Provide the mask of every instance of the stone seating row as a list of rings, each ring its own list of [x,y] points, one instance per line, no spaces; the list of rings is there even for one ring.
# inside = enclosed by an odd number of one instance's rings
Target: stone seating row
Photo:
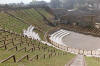
[[[50,40],[51,40],[57,43],[62,44],[63,44],[62,39],[63,37],[68,35],[71,34],[67,31],[63,29],[60,30],[50,35]]]
[[[68,46],[63,44],[62,40],[64,36],[70,35],[71,34],[67,31],[63,29],[59,30],[58,31],[53,33],[54,34],[51,34],[49,39],[50,39],[53,44],[56,45],[57,44],[58,45],[59,43],[59,47],[62,49],[64,49],[64,50],[73,54],[81,54],[86,56],[99,57],[100,57],[100,49],[96,50],[86,50],[80,49],[69,47]]]

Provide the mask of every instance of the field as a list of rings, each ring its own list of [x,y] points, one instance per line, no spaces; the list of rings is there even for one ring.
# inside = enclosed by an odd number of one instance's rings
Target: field
[[[10,31],[6,31],[2,29],[0,31],[0,40],[1,38],[0,45],[0,63],[3,63],[1,64],[0,65],[3,66],[3,65],[7,66],[5,65],[9,66],[13,66],[14,63],[14,66],[21,65],[28,66],[26,65],[32,66],[32,65],[36,66],[40,66],[42,64],[44,66],[49,65],[47,66],[51,65],[56,66],[56,64],[58,64],[57,66],[59,65],[62,66],[70,61],[70,60],[75,56],[69,53],[65,52],[64,52],[60,50],[58,50],[52,47],[47,46],[46,44],[42,44],[41,42],[34,40],[32,40],[28,38],[21,35],[20,35],[13,33],[8,32]]]
[[[43,36],[44,38],[45,31],[46,33],[49,29],[53,28],[52,27],[46,24],[46,22],[40,14],[33,8],[29,9],[14,10],[5,12],[0,12],[0,27],[6,29],[6,30],[10,30],[14,32],[21,33],[22,33],[23,29],[25,29],[29,27],[31,25],[36,27],[36,30],[35,31],[39,33],[41,38],[44,39]],[[42,10],[38,10],[46,17],[48,18],[46,19],[50,19],[54,16],[48,13],[48,12],[43,9],[40,9]]]

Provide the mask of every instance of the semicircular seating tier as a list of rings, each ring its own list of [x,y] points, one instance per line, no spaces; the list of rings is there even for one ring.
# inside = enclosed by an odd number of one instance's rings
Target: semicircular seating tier
[[[58,30],[58,31],[53,33],[53,34],[50,35],[50,40],[54,42],[59,44],[63,44],[62,39],[63,37],[68,35],[71,34],[67,31],[63,29],[62,29]]]

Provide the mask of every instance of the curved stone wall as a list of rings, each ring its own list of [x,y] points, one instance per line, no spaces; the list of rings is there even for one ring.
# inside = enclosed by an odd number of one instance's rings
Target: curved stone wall
[[[75,54],[80,54],[88,56],[99,57],[100,57],[100,50],[86,50],[74,48],[68,46],[63,44],[62,39],[64,36],[70,35],[70,33],[69,33],[65,30],[63,29],[61,29],[57,31],[50,35],[49,35],[48,39],[49,37],[49,42],[53,44],[54,46],[59,48],[65,51]]]

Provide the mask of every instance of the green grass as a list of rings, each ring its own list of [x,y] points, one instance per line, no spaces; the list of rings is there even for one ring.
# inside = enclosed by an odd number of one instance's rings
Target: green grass
[[[29,24],[29,25],[32,25],[35,26],[39,28],[39,30],[35,30],[36,32],[38,32],[42,40],[44,40],[44,33],[47,32],[49,29],[54,28],[46,24],[45,21],[43,20],[43,17],[34,8],[31,8],[31,9],[16,10],[16,11],[13,11],[13,10],[12,11],[8,11],[11,14],[22,19],[25,21],[25,23]],[[4,24],[0,23],[4,26],[7,24],[6,29],[12,30],[16,32],[21,32],[22,31],[22,29],[24,29],[28,27],[26,24],[23,23],[23,24],[20,22],[16,22],[15,19],[13,18],[14,20],[12,20],[12,17],[10,18],[10,22],[8,21],[9,25],[6,23]],[[43,9],[38,10],[49,19],[52,18],[53,16]],[[10,28],[10,27],[14,27],[14,28]],[[41,32],[39,30],[40,30],[44,32]],[[13,23],[12,21],[14,21]],[[16,25],[16,27],[14,27]],[[9,17],[6,17],[9,18]],[[19,26],[17,27],[17,26]],[[9,19],[8,19],[9,20]],[[7,21],[6,21],[7,22]],[[9,26],[10,25],[10,26]]]
[[[44,32],[51,28],[51,26],[49,26],[46,24],[45,23],[42,16],[36,11],[35,10],[34,8],[30,9],[28,9],[20,10],[12,11],[8,12],[20,18],[25,20],[25,22],[31,25],[36,26],[40,28],[42,28],[40,29],[44,31]]]
[[[26,62],[14,63],[0,64],[0,66],[22,66],[20,65],[25,66],[63,66],[69,62],[74,56],[75,55],[69,54],[63,56],[62,55],[58,56],[55,56],[49,59],[50,58],[35,60],[37,61]]]
[[[24,23],[20,21],[21,20],[15,19],[17,18],[12,17],[7,14],[3,12],[0,12],[0,27],[6,29],[6,30],[10,30],[14,32],[21,33],[22,33],[22,30],[28,28],[28,25],[26,24],[25,23],[28,23],[29,24],[37,27],[43,31],[44,32],[40,32],[40,31],[36,29],[35,32],[38,32],[41,38],[44,39],[44,33],[48,31],[48,30],[52,28],[51,26],[47,25],[44,21],[42,16],[36,11],[35,10],[34,8],[30,9],[26,9],[13,11],[7,11],[10,13],[13,15],[14,15],[24,20],[26,22]],[[30,51],[31,52],[26,52],[23,50],[19,52],[14,49],[9,51],[8,50],[12,48],[13,47],[14,47],[10,40],[8,39],[16,38],[18,38],[13,40],[15,45],[22,42],[20,37],[22,36],[16,36],[15,34],[11,35],[10,33],[6,32],[2,33],[4,32],[0,31],[0,41],[5,39],[3,38],[6,37],[8,41],[6,41],[6,45],[7,44],[9,43],[11,44],[7,45],[7,50],[3,49],[5,48],[0,48],[0,61],[7,58],[13,54],[15,54],[16,58],[18,60],[22,57],[27,54],[29,54],[29,58],[31,58],[36,55],[38,54],[40,56],[45,53],[47,57],[48,55],[51,51],[48,52],[48,49],[51,50],[56,50],[56,53],[60,52],[61,54],[63,51],[55,49],[57,48],[50,47],[39,42],[35,40],[32,40],[32,43],[31,43],[29,38],[26,39],[28,40],[27,44],[24,36],[22,39],[23,42],[22,45],[23,46],[17,45],[18,49],[18,50],[24,48],[22,47],[26,47],[27,50],[31,48],[34,45],[31,45],[33,44],[34,44],[36,48],[39,44],[40,47],[44,47],[47,48],[44,52],[44,49],[40,48],[42,49],[38,50],[40,49],[36,49],[36,50],[32,52]],[[0,66],[63,66],[69,62],[75,55],[68,53],[66,54],[68,55],[60,55],[52,56],[49,60],[48,56],[46,59],[40,58],[39,60],[31,61],[32,62],[25,60],[27,59],[24,59],[20,62],[19,63],[15,63],[14,64],[13,59],[11,59],[8,61],[4,63],[1,63]],[[53,17],[51,16],[53,15],[51,15],[43,9],[40,9],[40,12],[45,15],[48,19]],[[0,46],[4,45],[3,44],[3,42],[0,42]],[[8,34],[8,37],[4,35]],[[28,42],[30,45],[31,46],[28,46]],[[14,53],[18,53],[16,54]]]
[[[47,12],[45,9],[39,8],[38,11],[44,15],[46,17],[48,18],[46,19],[50,19],[53,18],[53,15]]]
[[[47,32],[49,29],[53,28],[45,23],[45,21],[43,19],[43,17],[34,8],[31,8],[31,9],[16,10],[14,11],[13,9],[12,11],[8,11],[9,13],[17,17],[23,19],[26,22],[24,23],[19,20],[11,16],[8,15],[9,15],[3,12],[0,12],[0,27],[6,29],[6,30],[10,30],[14,32],[21,33],[23,32],[23,29],[25,29],[29,27],[29,25],[32,25],[38,27],[40,30],[44,32],[40,32],[39,30],[35,30],[36,32],[38,32],[42,40],[44,40],[44,33]],[[45,15],[49,19],[49,18],[52,18],[53,16],[47,12],[46,10],[42,9],[39,10],[40,12],[43,13],[43,15]],[[27,24],[24,24],[27,23]],[[26,25],[29,24],[29,25]]]
[[[6,30],[10,30],[14,32],[21,33],[22,33],[23,29],[25,29],[29,26],[16,19],[4,13],[0,13],[0,26],[1,28],[5,28]]]
[[[11,59],[5,62],[6,63],[1,63],[0,66],[23,66],[21,65],[28,66],[34,66],[32,65],[37,66],[51,66],[49,65],[53,66],[57,66],[55,65],[59,66],[63,66],[64,65],[71,60],[74,56],[74,55],[68,53],[65,55],[59,54],[61,55],[57,56],[59,55],[53,56],[49,59],[50,58],[46,57],[46,59],[43,59],[43,57],[39,58],[39,60],[32,61],[28,61],[25,59],[24,58],[21,62],[17,63],[15,63],[14,64],[13,59]],[[35,47],[37,47],[39,44],[40,47],[44,47],[47,48],[45,51],[41,48],[40,50],[38,49],[34,50],[36,51],[30,52],[32,51],[28,52],[23,51],[25,50],[19,51],[20,52],[15,51],[15,49],[8,51],[9,49],[13,47],[12,43],[11,42],[8,46],[7,44],[7,50],[3,49],[5,48],[0,48],[0,61],[7,58],[13,54],[15,54],[16,59],[17,61],[22,57],[27,54],[29,54],[29,58],[31,58],[36,55],[38,54],[40,56],[45,53],[46,55],[47,56],[48,56],[48,54],[52,51],[48,51],[48,49],[51,50],[55,50],[57,54],[59,51],[59,53],[63,53],[63,51],[59,50],[55,49],[57,48],[50,47],[39,42],[35,40],[31,41],[33,42]],[[11,35],[11,34],[7,32],[1,32],[0,37],[1,37],[5,36],[5,37],[7,36],[4,35],[9,34],[9,38],[6,39],[8,40],[8,41],[6,43],[6,44],[10,42],[10,39],[9,41],[8,39],[12,38],[13,36],[13,38],[17,37],[17,39],[15,39],[14,39],[14,43],[15,45],[21,41],[19,40],[18,39],[20,39],[20,36],[15,36],[15,35],[14,33],[12,37]],[[31,48],[32,47],[31,43],[30,46],[28,46],[25,40],[25,37],[21,38],[24,40],[22,40],[23,42],[22,46],[18,46],[20,45],[16,46],[18,47],[18,50],[24,48],[22,47],[26,47],[27,50]],[[29,43],[30,43],[30,39],[27,38],[28,42]],[[14,53],[18,52],[17,53],[17,54]],[[1,44],[0,46],[2,46]]]
[[[46,60],[43,59],[36,61],[32,64],[29,64],[29,66],[33,66],[31,65],[38,66],[63,66],[69,62],[74,56],[75,55],[68,54],[67,55],[61,56],[55,56],[49,59],[50,58],[44,59]],[[25,64],[26,66],[28,65],[26,64]]]
[[[43,33],[38,30],[34,30],[35,32],[39,34],[39,35],[42,40],[46,40],[44,38],[44,33]]]
[[[85,57],[86,62],[87,66],[100,66],[100,58],[89,57]]]

